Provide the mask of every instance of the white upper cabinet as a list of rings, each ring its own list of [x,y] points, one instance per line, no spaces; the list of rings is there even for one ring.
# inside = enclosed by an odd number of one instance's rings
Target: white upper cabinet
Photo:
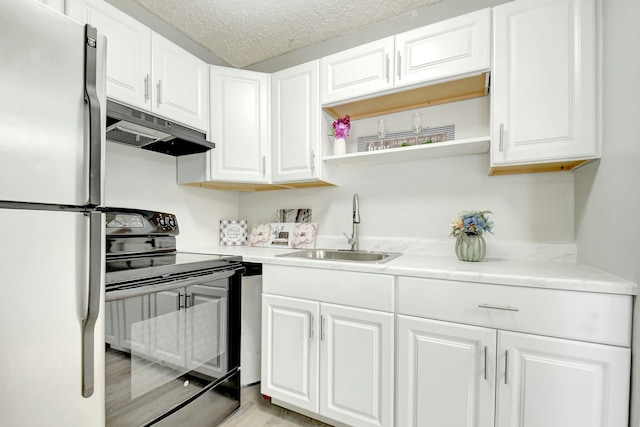
[[[400,88],[424,86],[488,71],[490,66],[491,13],[489,8],[478,11],[386,38],[321,58],[322,87],[322,105],[328,105],[347,100],[354,100],[373,95],[381,95]]]
[[[493,22],[492,115],[492,136],[491,157],[492,175],[511,170],[535,171],[531,165],[542,164],[543,168],[538,170],[568,170],[580,164],[579,160],[598,158],[600,154],[597,138],[596,101],[596,17],[594,0],[519,0],[499,5],[493,9]]]
[[[413,30],[395,36],[396,63],[395,68],[395,87],[403,87],[422,83],[428,81],[446,80],[458,76],[489,70],[490,66],[491,26],[491,10],[487,8],[482,10]]]
[[[207,95],[209,79],[208,72],[208,65],[202,61],[158,34],[152,32],[152,67],[154,103],[151,108],[158,114],[198,129],[207,130],[209,120],[207,104],[209,99]]]
[[[245,183],[268,183],[270,178],[269,161],[270,156],[269,119],[269,88],[270,78],[269,74],[216,66],[211,66],[210,90],[211,126],[211,137],[217,148],[207,153],[211,158],[211,173],[210,180]]]
[[[107,84],[106,91],[109,98],[200,130],[208,131],[208,71],[207,64],[157,34],[153,33],[149,28],[103,0],[74,0],[69,3],[69,16],[81,22],[91,24],[107,37]]]
[[[317,60],[272,74],[271,78],[272,146],[272,179],[274,183],[319,179],[320,175],[320,160],[321,156],[320,139],[320,128],[321,112],[319,96],[319,61]]]
[[[151,107],[150,97],[151,71],[151,33],[150,29],[106,2],[98,0],[70,1],[70,15],[78,21],[91,24],[107,37],[107,82],[106,91],[109,98],[122,102],[137,108],[149,111]]]
[[[369,43],[325,57],[321,59],[322,85],[322,104],[329,104],[347,99],[355,98],[388,90],[393,88],[393,78],[392,71],[393,67],[394,37],[392,36],[384,39]]]

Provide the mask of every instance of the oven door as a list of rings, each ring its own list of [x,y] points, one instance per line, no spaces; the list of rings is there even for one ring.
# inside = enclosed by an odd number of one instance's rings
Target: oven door
[[[210,389],[218,382],[222,382],[238,368],[236,363],[229,363],[230,299],[230,277],[236,272],[225,271],[169,282],[160,278],[154,283],[121,291],[106,292],[106,302],[106,417],[107,425],[145,425],[164,417]]]

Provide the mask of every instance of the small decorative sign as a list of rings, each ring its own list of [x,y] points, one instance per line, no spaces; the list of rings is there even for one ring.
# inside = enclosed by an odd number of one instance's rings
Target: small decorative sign
[[[248,225],[246,220],[220,220],[220,246],[246,246],[248,238]]]
[[[249,240],[249,245],[259,247],[273,247],[294,248],[301,249],[314,248],[317,234],[317,223],[267,223],[263,224],[255,224],[252,228]]]

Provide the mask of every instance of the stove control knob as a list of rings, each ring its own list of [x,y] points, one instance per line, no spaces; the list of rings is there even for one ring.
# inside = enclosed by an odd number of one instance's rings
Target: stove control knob
[[[163,216],[159,216],[158,219],[158,223],[163,229],[166,226],[165,217]]]
[[[174,217],[172,216],[168,218],[168,225],[173,229],[177,228],[176,227],[176,222]]]

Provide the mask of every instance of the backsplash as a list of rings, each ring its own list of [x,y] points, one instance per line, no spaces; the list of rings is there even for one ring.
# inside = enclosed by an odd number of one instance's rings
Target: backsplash
[[[577,249],[574,242],[531,242],[496,240],[491,237],[486,238],[487,247],[485,260],[496,259],[503,259],[556,262],[576,262]],[[365,250],[395,252],[400,252],[406,255],[433,256],[449,256],[455,258],[454,246],[456,239],[427,239],[393,238],[359,237],[359,250]],[[349,249],[345,236],[318,235],[316,242],[316,248],[339,249]]]

